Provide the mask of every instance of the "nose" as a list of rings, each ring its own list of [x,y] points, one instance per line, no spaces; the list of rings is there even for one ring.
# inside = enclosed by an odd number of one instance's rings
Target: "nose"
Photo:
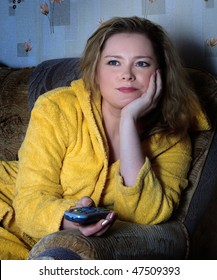
[[[132,71],[131,69],[126,69],[122,74],[122,80],[129,81],[134,81],[135,80],[135,76]]]

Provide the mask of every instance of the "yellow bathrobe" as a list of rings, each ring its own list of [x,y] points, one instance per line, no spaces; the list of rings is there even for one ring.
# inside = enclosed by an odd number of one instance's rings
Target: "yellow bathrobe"
[[[187,174],[191,161],[191,142],[188,135],[182,138],[176,135],[172,135],[159,141],[161,135],[157,134],[151,136],[142,141],[146,158],[137,178],[135,185],[128,187],[124,186],[123,180],[119,173],[120,162],[118,161],[109,166],[108,159],[108,146],[102,122],[100,97],[92,96],[86,91],[82,80],[72,82],[70,87],[59,88],[45,94],[38,99],[33,110],[25,139],[19,153],[19,162],[1,162],[0,167],[0,222],[4,226],[0,228],[0,259],[26,259],[28,251],[36,241],[46,235],[59,230],[64,212],[72,206],[83,196],[88,196],[92,198],[96,205],[103,205],[117,212],[120,219],[143,224],[156,224],[168,219],[179,202],[181,192],[187,185]],[[197,129],[209,129],[209,125],[203,114],[197,113]]]

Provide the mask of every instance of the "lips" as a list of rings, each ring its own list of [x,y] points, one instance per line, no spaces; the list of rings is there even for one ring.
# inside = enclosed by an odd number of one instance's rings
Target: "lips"
[[[132,93],[138,90],[136,89],[138,88],[130,87],[121,87],[117,89],[122,93]]]

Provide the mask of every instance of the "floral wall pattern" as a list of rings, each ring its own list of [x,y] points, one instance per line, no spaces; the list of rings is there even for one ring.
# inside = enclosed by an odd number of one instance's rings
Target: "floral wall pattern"
[[[198,67],[206,69],[217,74],[217,0],[33,0],[0,0],[0,25],[4,31],[0,33],[0,64],[4,64],[12,67],[17,67],[34,66],[44,60],[65,57],[76,57],[81,55],[87,39],[98,26],[102,20],[108,19],[114,16],[142,16],[162,25],[167,31],[174,43],[177,47],[184,61],[187,66]]]

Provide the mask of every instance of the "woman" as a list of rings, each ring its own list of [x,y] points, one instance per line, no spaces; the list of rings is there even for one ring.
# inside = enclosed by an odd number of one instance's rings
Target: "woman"
[[[16,214],[14,222],[18,227],[23,240],[31,245],[30,239],[37,240],[50,233],[63,229],[77,228],[86,236],[99,236],[106,232],[118,216],[119,219],[143,224],[157,224],[169,219],[174,210],[178,206],[182,190],[187,187],[187,175],[191,161],[191,144],[188,131],[192,129],[208,129],[209,125],[201,110],[199,102],[187,81],[179,58],[170,40],[161,27],[145,19],[132,17],[128,18],[114,18],[103,23],[87,42],[81,62],[82,79],[73,82],[70,87],[59,88],[45,94],[38,99],[33,110],[25,139],[19,153],[19,167],[16,179],[16,187],[13,205]],[[91,206],[103,206],[111,210],[107,217],[94,224],[82,226],[64,219],[64,212],[72,207]]]

